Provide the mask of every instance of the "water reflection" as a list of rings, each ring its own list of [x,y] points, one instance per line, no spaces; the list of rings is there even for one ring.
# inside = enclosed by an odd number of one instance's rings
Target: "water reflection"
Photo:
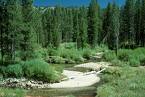
[[[78,88],[73,88],[69,89],[71,88],[67,89],[41,89],[31,90],[28,92],[28,96],[31,97],[95,97],[96,95],[96,87],[94,86],[90,86],[92,87]]]

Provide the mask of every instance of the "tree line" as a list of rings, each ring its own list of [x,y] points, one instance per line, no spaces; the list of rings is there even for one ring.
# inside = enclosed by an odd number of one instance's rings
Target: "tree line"
[[[45,48],[49,47],[58,48],[61,43],[68,42],[75,42],[78,49],[82,49],[89,46],[93,49],[101,44],[105,44],[111,49],[116,50],[120,48],[132,48],[136,47],[145,46],[145,0],[126,0],[125,5],[120,7],[114,3],[109,3],[106,8],[101,8],[96,0],[92,0],[88,7],[84,6],[80,7],[65,7],[58,5],[54,7],[37,7],[33,6],[33,0],[0,0],[0,41],[1,59],[3,64],[4,60],[9,60],[10,64],[15,60],[16,52],[20,52],[20,56],[23,61],[28,60],[34,57],[34,52],[38,45]]]

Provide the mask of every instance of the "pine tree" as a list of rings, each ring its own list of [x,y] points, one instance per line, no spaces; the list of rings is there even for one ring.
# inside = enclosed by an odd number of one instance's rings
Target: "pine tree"
[[[96,1],[97,0],[92,0],[89,7],[88,12],[88,43],[89,43],[91,47],[93,47],[97,46],[98,42],[98,38],[99,28],[99,15],[98,11],[99,7]]]
[[[103,30],[100,37],[101,37],[101,40],[103,44],[107,44],[107,39],[109,36],[111,28],[110,27],[111,24],[110,24],[112,20],[111,21],[112,11],[112,4],[109,3],[105,11],[103,16],[104,16],[103,22],[103,26],[102,24],[103,28],[102,26]]]
[[[52,36],[53,32],[53,17],[54,19],[53,14],[53,10],[48,8],[44,10],[43,15],[43,20],[42,18],[43,24],[43,30],[44,32],[43,33],[45,37],[44,38],[45,43],[43,44],[45,48],[46,47],[52,46],[53,42],[53,34]]]
[[[15,54],[16,50],[19,50],[20,48],[20,43],[22,36],[21,31],[23,26],[22,17],[21,8],[21,4],[20,6],[21,2],[18,0],[8,0],[8,4],[7,7],[9,18],[8,17],[9,22],[8,31],[9,35],[8,33],[9,37],[8,35],[9,40],[8,43],[9,43],[9,47],[10,57],[9,57],[11,61],[14,61],[15,59]]]
[[[142,24],[141,29],[140,38],[141,42],[141,46],[145,46],[145,10],[144,12],[145,8],[145,0],[142,0],[142,4],[141,13],[142,11],[141,20],[141,26]]]
[[[126,0],[126,3],[123,10],[122,17],[122,22],[121,26],[123,27],[121,32],[121,36],[120,36],[122,40],[119,40],[122,42],[123,46],[128,45],[130,49],[130,46],[135,44],[135,37],[134,22],[134,14],[135,16],[134,7],[135,1],[133,0]]]
[[[73,36],[73,42],[76,42],[77,44],[79,30],[79,16],[80,10],[78,9],[74,9],[73,12],[73,33],[74,31]]]
[[[34,14],[33,12],[33,17],[31,21],[32,23],[32,28],[34,29],[34,33],[35,31],[37,38],[36,36],[37,44],[39,44],[40,46],[44,46],[45,45],[45,41],[44,38],[45,40],[44,36],[45,36],[43,29],[42,18],[43,11],[42,13],[41,10],[42,9],[36,8],[33,10]]]
[[[112,12],[110,26],[111,29],[110,30],[108,40],[108,47],[111,49],[115,49],[116,51],[116,55],[118,50],[119,44],[119,31],[120,27],[119,16],[120,12],[119,14],[119,9],[115,3],[114,3],[112,8]]]
[[[87,15],[85,7],[81,7],[83,8],[80,8],[79,19],[79,23],[78,21],[79,26],[79,30],[77,36],[77,46],[78,48],[82,48],[82,50],[85,46],[87,41],[87,18],[86,20],[87,16]]]
[[[33,13],[34,13],[32,5],[33,1],[31,0],[22,0],[22,9],[23,21],[23,25],[24,25],[23,29],[21,33],[23,34],[23,38],[21,44],[22,55],[21,55],[23,60],[28,60],[33,58],[34,51],[36,47],[35,46],[37,42],[36,37],[36,32],[34,30],[33,25],[32,27],[33,23],[32,21],[33,17]]]
[[[62,39],[62,35],[61,24],[62,26],[61,16],[62,14],[61,13],[61,9],[58,5],[54,10],[54,13],[53,18],[54,16],[53,23],[54,23],[53,27],[53,31],[52,36],[53,34],[52,38],[53,36],[53,45],[54,47],[58,47],[60,44]]]
[[[8,14],[6,5],[6,1],[0,1],[0,44],[1,48],[0,46],[1,50],[1,60],[2,64],[1,62],[2,66],[4,63],[4,57],[7,51],[7,46],[6,41],[7,43],[7,39],[8,25],[7,27],[8,23]]]
[[[135,6],[135,16],[134,21],[135,19],[135,25],[134,25],[135,27],[135,31],[136,35],[135,33],[136,39],[135,38],[136,41],[136,45],[140,45],[140,40],[141,26],[141,13],[142,15],[141,10],[141,0],[137,0]]]
[[[15,61],[15,54],[16,50],[18,50],[20,45],[19,42],[21,38],[21,34],[22,22],[21,18],[22,19],[21,9],[19,0],[8,0],[4,2],[0,2],[2,3],[1,6],[1,48],[2,62],[2,64],[4,60],[3,59],[5,55],[5,62],[11,63]]]

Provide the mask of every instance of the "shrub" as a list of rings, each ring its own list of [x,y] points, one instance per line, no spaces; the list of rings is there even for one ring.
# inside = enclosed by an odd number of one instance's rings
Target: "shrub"
[[[112,65],[115,66],[124,66],[125,64],[125,63],[117,59],[115,59],[111,61]]]
[[[117,57],[114,51],[107,51],[109,52],[105,52],[105,55],[104,53],[103,58],[107,61],[111,61],[117,59]]]
[[[57,49],[53,48],[47,48],[48,55],[51,56],[57,56],[58,54],[57,53]]]
[[[68,60],[72,60],[78,62],[78,61],[82,61],[81,51],[78,50],[73,48],[74,49],[70,49],[60,48],[57,50],[57,55]]]
[[[128,61],[129,59],[129,55],[132,54],[131,50],[123,49],[122,49],[118,51],[118,56],[117,56],[119,60],[124,61]]]
[[[16,77],[16,78],[24,76],[23,75],[23,70],[21,65],[20,64],[16,64],[14,65],[10,65],[5,68],[5,74],[3,74],[7,77]]]
[[[145,66],[145,58],[141,60],[140,61],[142,66]]]
[[[76,43],[71,42],[69,43],[62,43],[60,46],[60,48],[71,49],[75,49],[76,47]]]
[[[102,44],[101,45],[96,47],[95,50],[98,52],[103,52],[108,51],[108,47],[106,45]]]
[[[91,59],[89,58],[94,54],[95,54],[92,49],[86,48],[87,49],[83,49],[82,54],[83,58],[87,59]]]
[[[55,69],[50,66],[50,65],[45,62],[44,61],[35,59],[35,60],[28,61],[24,62],[23,66],[24,70],[24,76],[28,78],[33,78],[34,79],[43,81],[48,82],[54,82],[59,80],[59,74],[56,70],[55,72]]]
[[[9,65],[6,67],[4,67],[4,66],[0,68],[0,73],[5,77],[14,77],[18,78],[23,76],[23,70],[21,65],[19,64],[15,64],[13,65]]]
[[[45,59],[48,55],[47,49],[41,48],[43,47],[38,47],[37,50],[34,51],[34,58],[38,58],[41,59],[39,58]]]
[[[50,57],[49,57],[47,61],[50,63],[63,64],[65,63],[65,59],[61,57],[57,56],[52,56]]]
[[[135,58],[130,58],[129,61],[129,65],[132,66],[136,66],[134,67],[139,66],[140,66],[140,60],[139,60]]]

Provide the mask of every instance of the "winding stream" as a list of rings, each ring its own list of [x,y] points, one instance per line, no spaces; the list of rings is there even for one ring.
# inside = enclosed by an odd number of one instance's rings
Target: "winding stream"
[[[92,86],[80,88],[70,88],[66,89],[68,88],[64,89],[39,89],[29,90],[28,94],[27,92],[28,97],[95,97],[96,95],[96,91],[98,84],[99,83],[92,85]],[[68,70],[72,69],[70,70],[74,69],[73,67],[75,66],[73,65],[67,65],[63,67]],[[85,72],[87,70],[83,68],[82,67],[82,70],[80,67],[79,71]],[[57,65],[55,65],[55,67],[60,67]]]

